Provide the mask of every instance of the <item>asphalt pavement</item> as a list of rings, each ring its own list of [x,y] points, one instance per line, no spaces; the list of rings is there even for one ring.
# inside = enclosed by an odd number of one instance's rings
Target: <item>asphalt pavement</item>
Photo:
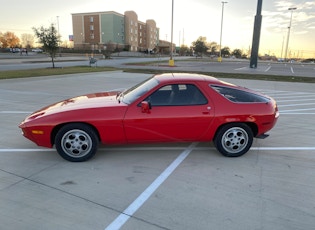
[[[223,60],[222,62],[217,62],[216,59],[202,58],[204,59],[198,58],[174,56],[175,66],[171,68],[168,64],[169,57],[165,56],[151,55],[145,55],[133,57],[120,55],[112,56],[112,59],[105,59],[100,55],[95,55],[97,62],[97,66],[122,68],[153,69],[160,70],[161,72],[174,70],[178,71],[199,72],[207,72],[240,73],[256,75],[264,74],[265,75],[293,76],[315,77],[315,63],[283,63],[268,61],[259,61],[257,69],[249,68],[249,60],[235,59],[228,58]],[[22,56],[19,54],[0,54],[0,71],[7,70],[29,69],[44,68],[48,68],[52,67],[51,58],[44,54],[32,53],[31,51],[28,56]],[[92,54],[75,55],[61,54],[61,56],[57,55],[55,62],[56,67],[83,66],[89,66],[89,58]],[[128,63],[137,63],[140,62],[154,62],[154,64],[148,65],[125,65]]]
[[[275,128],[269,132],[270,137],[263,140],[256,138],[250,151],[240,158],[226,158],[219,154],[211,143],[161,144],[151,145],[101,146],[95,157],[87,162],[73,163],[63,160],[54,149],[47,149],[36,146],[22,136],[18,127],[19,122],[32,111],[51,103],[77,95],[114,89],[129,87],[147,78],[149,74],[114,72],[91,73],[4,80],[0,80],[0,158],[0,230],[22,230],[83,230],[126,229],[149,230],[223,229],[244,230],[261,229],[284,230],[300,230],[313,229],[315,225],[315,146],[314,142],[315,130],[315,93],[313,84],[231,79],[223,80],[267,93],[277,100],[280,112],[280,118]]]

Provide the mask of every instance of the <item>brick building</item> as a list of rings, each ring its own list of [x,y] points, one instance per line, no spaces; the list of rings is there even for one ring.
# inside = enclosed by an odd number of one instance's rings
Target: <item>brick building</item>
[[[159,44],[159,28],[157,28],[155,21],[151,19],[144,22],[139,21],[137,14],[133,11],[126,11],[124,15],[113,11],[107,11],[105,12],[78,13],[72,14],[73,34],[74,49],[78,49],[101,50],[106,49],[110,46],[114,46],[116,48],[132,51],[143,51],[155,49]]]

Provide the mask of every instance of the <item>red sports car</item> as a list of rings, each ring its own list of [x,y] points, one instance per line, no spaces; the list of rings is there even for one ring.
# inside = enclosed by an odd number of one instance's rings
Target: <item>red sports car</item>
[[[221,81],[213,77],[204,75],[180,73],[156,75],[122,92],[103,92],[80,96],[65,100],[38,110],[26,118],[19,126],[22,130],[24,136],[40,146],[49,147],[55,146],[59,154],[66,160],[78,162],[87,160],[94,156],[100,142],[104,144],[156,143],[171,142],[204,142],[213,141],[218,151],[226,157],[235,157],[243,155],[250,149],[254,137],[263,138],[267,136],[266,132],[273,128],[279,115],[278,109],[275,100],[267,96],[245,88]]]

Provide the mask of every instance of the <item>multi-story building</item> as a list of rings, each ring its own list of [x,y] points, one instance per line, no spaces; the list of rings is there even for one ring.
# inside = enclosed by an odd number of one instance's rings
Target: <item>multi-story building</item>
[[[126,11],[124,15],[113,11],[109,11],[105,12],[80,13],[72,14],[74,49],[81,49],[102,50],[108,48],[108,46],[115,46],[115,48],[124,49],[131,51],[139,51],[152,50],[158,46],[159,42],[159,28],[157,28],[154,20],[148,20],[145,22],[138,21],[138,15],[133,11]]]

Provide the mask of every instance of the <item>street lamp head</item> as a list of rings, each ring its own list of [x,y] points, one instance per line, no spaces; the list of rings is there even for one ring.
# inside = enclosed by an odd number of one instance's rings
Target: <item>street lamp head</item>
[[[222,0],[222,4],[228,3],[229,2],[223,1]]]
[[[288,10],[296,10],[298,8],[294,7],[290,7],[292,8],[288,8]]]

